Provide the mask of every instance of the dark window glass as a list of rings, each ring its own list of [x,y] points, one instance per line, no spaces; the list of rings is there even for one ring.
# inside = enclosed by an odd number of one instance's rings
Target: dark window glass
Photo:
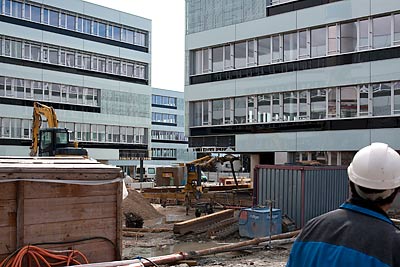
[[[98,35],[102,37],[106,37],[106,25],[102,23],[98,23],[98,29],[99,27],[98,31]]]
[[[67,29],[74,30],[75,30],[75,16],[71,15],[67,15]]]
[[[31,20],[39,23],[41,22],[41,8],[33,5],[31,7]]]
[[[11,15],[11,1],[9,0],[5,0],[4,7],[4,14],[9,15]]]
[[[51,10],[50,11],[50,25],[58,27],[59,23],[59,13],[55,11]]]

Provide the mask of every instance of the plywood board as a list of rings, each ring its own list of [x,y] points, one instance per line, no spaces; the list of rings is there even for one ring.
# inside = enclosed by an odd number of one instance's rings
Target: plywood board
[[[15,199],[13,200],[0,200],[0,227],[5,227],[9,226],[16,227],[16,201]]]
[[[97,219],[117,216],[116,205],[116,195],[109,196],[99,196],[81,197],[59,198],[35,199],[25,200],[25,220],[26,224],[32,224],[56,222],[62,222],[87,219]]]
[[[114,217],[113,218],[97,219],[76,220],[67,222],[45,223],[30,225],[26,225],[24,230],[25,232],[25,243],[35,243],[48,242],[71,241],[96,237],[103,237],[112,240],[116,240],[116,221]]]
[[[26,182],[25,191],[25,199],[40,198],[80,197],[91,196],[108,196],[116,194],[116,189],[119,183],[115,183],[100,185],[76,185],[68,184],[46,183],[30,182]],[[40,194],[37,193],[40,192]]]
[[[14,227],[0,227],[0,254],[4,254],[11,253],[16,250],[16,228]]]
[[[0,200],[5,200],[16,199],[16,183],[14,182],[8,182],[6,183],[0,183]]]

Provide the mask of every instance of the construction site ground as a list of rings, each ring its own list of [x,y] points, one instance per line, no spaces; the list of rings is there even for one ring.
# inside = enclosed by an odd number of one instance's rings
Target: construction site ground
[[[128,231],[124,231],[123,245],[123,259],[132,259],[138,256],[148,258],[157,256],[173,254],[179,252],[184,252],[195,251],[244,241],[250,239],[241,238],[237,232],[222,239],[216,239],[210,238],[203,234],[196,234],[190,233],[183,235],[175,235],[172,230],[175,223],[195,218],[195,213],[194,209],[189,209],[189,215],[186,215],[186,210],[184,206],[178,206],[174,205],[163,207],[158,204],[151,204],[148,200],[143,198],[138,192],[129,190],[130,194],[123,202],[123,212],[133,212],[144,219],[143,229],[162,229],[162,232],[153,232],[136,230],[132,232]],[[237,266],[274,266],[278,267],[285,266],[289,255],[291,245],[272,246],[272,248],[265,246],[254,247],[211,255],[203,256],[186,263],[179,263],[171,266]]]

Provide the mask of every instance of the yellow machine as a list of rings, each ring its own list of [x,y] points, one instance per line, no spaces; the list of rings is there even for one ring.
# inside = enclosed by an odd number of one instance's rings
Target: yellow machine
[[[42,104],[34,101],[33,113],[32,134],[32,143],[30,149],[30,156],[87,156],[87,152],[85,149],[79,148],[76,142],[71,142],[69,139],[69,131],[65,128],[58,128],[58,120],[54,108]],[[41,129],[42,116],[46,117],[49,128]]]
[[[205,166],[209,166],[217,161],[222,163],[228,161],[231,163],[231,167],[233,176],[236,186],[238,186],[238,184],[233,167],[233,161],[239,159],[239,158],[230,154],[228,154],[222,157],[212,157],[211,155],[207,155],[198,159],[197,159],[185,164],[187,171],[187,182],[183,191],[186,193],[190,192],[194,193],[196,198],[200,194],[202,193],[201,176],[201,167]]]

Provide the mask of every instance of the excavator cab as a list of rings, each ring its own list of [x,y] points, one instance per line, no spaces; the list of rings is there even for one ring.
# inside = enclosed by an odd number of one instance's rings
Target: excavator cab
[[[44,129],[39,129],[39,156],[87,156],[87,150],[79,148],[73,146],[69,139],[69,133],[68,129],[64,128],[48,128]]]
[[[78,148],[78,144],[69,140],[69,131],[65,128],[58,128],[58,120],[54,108],[34,101],[33,113],[32,132],[32,143],[30,149],[30,156],[87,156],[87,150],[82,148]],[[48,128],[40,129],[42,118],[43,115],[47,120]]]

